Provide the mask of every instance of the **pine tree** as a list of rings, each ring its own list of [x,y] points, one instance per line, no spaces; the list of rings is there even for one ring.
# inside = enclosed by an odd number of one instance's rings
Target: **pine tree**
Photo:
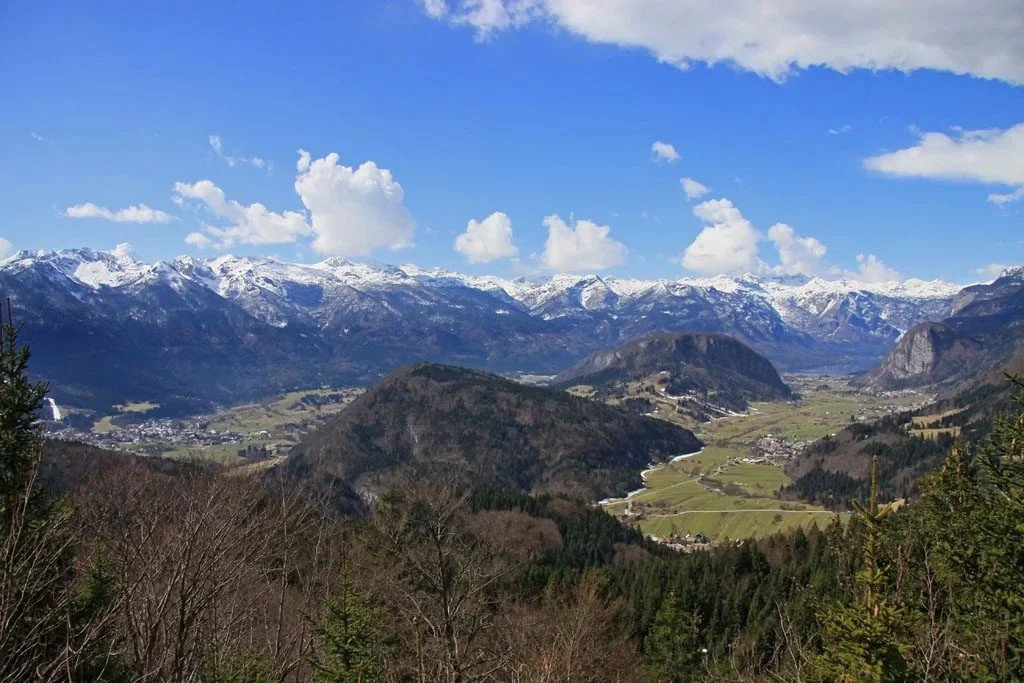
[[[912,675],[906,657],[908,648],[905,643],[906,622],[898,606],[889,602],[884,595],[886,574],[879,560],[879,544],[882,533],[881,524],[891,508],[879,508],[877,496],[878,456],[872,458],[870,499],[867,507],[855,502],[857,515],[855,522],[863,528],[862,567],[855,577],[862,593],[853,605],[833,603],[822,612],[824,651],[815,661],[815,669],[822,680],[855,683],[912,680]]]
[[[704,653],[700,640],[699,626],[700,620],[698,613],[686,611],[680,597],[673,591],[668,594],[656,614],[650,630],[645,641],[646,658],[658,681],[682,682],[694,680],[699,673]]]
[[[327,612],[314,630],[323,651],[314,663],[317,680],[326,683],[362,683],[377,680],[383,669],[385,650],[376,610],[354,584],[346,567],[341,577],[337,590],[327,605]]]
[[[19,345],[18,338],[19,327],[10,318],[10,305],[8,301],[7,318],[0,309],[0,502],[4,528],[10,529],[22,509],[27,505],[34,507],[40,503],[38,489],[33,485],[43,439],[37,419],[48,387],[44,382],[32,383],[26,375],[31,352],[28,347]]]

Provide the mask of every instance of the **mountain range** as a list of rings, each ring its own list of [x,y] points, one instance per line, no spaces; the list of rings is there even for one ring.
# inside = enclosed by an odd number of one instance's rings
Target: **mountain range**
[[[197,410],[213,402],[231,402],[292,387],[372,380],[406,363],[427,359],[503,372],[558,373],[597,349],[612,347],[638,337],[670,331],[718,332],[732,335],[768,357],[783,370],[861,371],[878,363],[906,330],[921,322],[948,317],[960,286],[940,281],[864,283],[799,276],[651,280],[565,274],[531,280],[466,275],[442,270],[355,263],[334,257],[311,265],[226,255],[204,261],[190,257],[145,264],[121,247],[109,252],[86,249],[20,252],[0,263],[0,293],[12,298],[25,338],[33,347],[35,371],[51,382],[52,393],[61,403],[96,408],[131,399],[146,399]]]

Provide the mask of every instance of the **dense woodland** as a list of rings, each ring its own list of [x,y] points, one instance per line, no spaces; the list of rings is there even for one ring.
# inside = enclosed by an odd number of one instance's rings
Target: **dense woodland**
[[[27,379],[28,352],[6,324],[0,356],[0,680],[219,681],[566,681],[815,680],[819,681],[1014,680],[1024,675],[1024,412],[1019,404],[997,418],[989,436],[972,451],[953,447],[935,473],[923,479],[917,501],[896,511],[878,502],[878,487],[870,487],[851,524],[727,545],[700,554],[678,555],[652,545],[603,512],[578,501],[490,487],[478,491],[458,477],[399,476],[365,516],[339,515],[331,491],[278,472],[262,478],[235,476],[213,467],[178,465],[50,444],[45,457],[35,418],[46,388]]]
[[[476,485],[495,485],[538,493],[558,491],[592,501],[624,493],[641,485],[639,472],[650,463],[698,450],[702,444],[690,431],[662,420],[626,412],[604,404],[546,388],[528,386],[487,373],[450,366],[422,363],[399,369],[355,399],[344,411],[295,447],[285,469],[301,480],[317,479],[333,489],[355,509],[361,508],[361,497],[353,488],[381,494],[395,474],[405,469],[440,477],[452,470],[464,473]]]

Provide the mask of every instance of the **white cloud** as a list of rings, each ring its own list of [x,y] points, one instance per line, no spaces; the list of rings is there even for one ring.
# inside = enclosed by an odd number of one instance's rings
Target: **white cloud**
[[[760,236],[750,223],[728,199],[714,199],[694,206],[693,213],[707,225],[684,251],[682,264],[686,269],[705,274],[740,274],[759,270],[761,266],[757,256],[758,244]]]
[[[983,277],[987,281],[995,280],[997,278],[1010,266],[1006,264],[996,263],[990,263],[986,265],[975,269],[974,272],[978,275]]]
[[[228,155],[224,152],[223,141],[219,135],[210,135],[208,139],[211,148],[217,157],[221,158],[229,167],[234,168],[240,165],[250,165],[258,169],[264,170],[269,174],[273,171],[272,163],[260,157],[249,157]]]
[[[192,200],[200,202],[213,215],[226,222],[226,226],[204,225],[209,241],[204,246],[214,245],[221,249],[237,244],[265,245],[295,242],[297,238],[312,233],[311,229],[302,213],[291,211],[277,213],[270,211],[262,204],[256,203],[245,206],[234,200],[227,199],[225,193],[210,180],[202,180],[192,184],[177,182],[174,186],[177,201]],[[190,244],[200,246],[198,239],[192,233]]]
[[[438,3],[434,0],[424,0],[425,11],[435,19],[448,15],[453,24],[470,26],[475,30],[477,40],[482,41],[487,39],[493,32],[518,27],[541,15],[543,4],[540,0],[462,0],[452,4],[457,10],[450,13],[446,3]],[[440,4],[445,4],[443,13],[437,14]]]
[[[918,145],[868,158],[864,162],[866,168],[894,176],[957,180],[1024,186],[1024,122],[1004,130],[959,131],[953,136],[938,132],[921,133]]]
[[[987,198],[988,202],[999,204],[1002,204],[1014,202],[1024,199],[1024,186],[1008,193],[990,193]]]
[[[320,253],[348,256],[364,255],[377,248],[402,249],[410,246],[415,228],[415,221],[403,203],[404,193],[402,186],[394,180],[389,170],[380,168],[372,161],[365,162],[355,169],[340,165],[338,154],[332,153],[323,158],[314,160],[307,151],[301,150],[297,166],[298,173],[294,186],[303,203],[310,212],[312,229],[316,236],[312,246]]]
[[[823,260],[827,250],[824,244],[813,237],[803,237],[797,234],[793,228],[786,224],[778,223],[769,228],[768,237],[774,245],[778,253],[780,264],[775,270],[784,274],[802,274],[815,275],[821,273],[823,269]]]
[[[540,257],[542,265],[548,270],[576,272],[581,271],[597,271],[620,265],[625,262],[629,250],[623,244],[610,237],[610,227],[600,225],[588,220],[578,220],[572,228],[556,214],[545,218],[543,223],[548,229],[548,235],[544,250]]]
[[[454,243],[455,250],[464,255],[470,263],[488,263],[496,260],[514,258],[519,252],[513,241],[511,221],[504,212],[495,212],[481,221],[472,219],[468,222],[466,231],[458,236]]]
[[[479,38],[539,18],[593,42],[648,50],[659,60],[685,69],[695,63],[727,63],[781,82],[795,71],[818,65],[843,73],[856,69],[912,71],[930,69],[1024,84],[1024,20],[1018,0],[920,0],[825,2],[818,0],[601,0],[462,0],[452,2],[451,23],[473,26]]]
[[[175,218],[161,210],[153,209],[144,204],[134,205],[115,211],[89,202],[65,208],[64,215],[71,218],[100,218],[116,222],[139,223],[167,223]]]
[[[836,128],[832,128],[827,131],[829,135],[841,135],[849,132],[852,130],[852,126],[849,124],[844,124]]]
[[[426,13],[432,18],[439,19],[445,16],[448,12],[448,8],[445,0],[421,0],[421,3]]]
[[[866,282],[885,282],[898,280],[902,279],[901,273],[889,267],[873,254],[858,254],[856,258],[858,265],[858,270],[847,274],[850,277],[859,281]]]
[[[652,158],[656,161],[665,161],[671,163],[681,160],[681,157],[676,150],[673,145],[662,141],[654,141],[651,146]]]
[[[8,240],[0,237],[0,258],[5,258],[10,255],[13,251],[13,247],[12,243]]]
[[[206,235],[200,232],[190,232],[184,239],[185,243],[201,249],[205,249],[214,246],[214,241]]]
[[[688,200],[698,199],[710,192],[710,188],[691,178],[685,177],[680,180],[681,186]]]

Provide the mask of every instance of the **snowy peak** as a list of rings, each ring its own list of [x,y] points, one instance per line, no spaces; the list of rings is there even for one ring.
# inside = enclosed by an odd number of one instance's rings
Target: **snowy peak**
[[[829,363],[830,354],[857,359],[854,364],[872,363],[885,354],[904,332],[920,322],[946,318],[961,287],[941,281],[912,280],[878,283],[832,280],[806,275],[752,275],[667,279],[648,279],[561,274],[531,279],[468,275],[439,268],[356,262],[334,256],[313,264],[289,263],[270,258],[223,255],[204,260],[185,256],[167,262],[143,263],[126,246],[107,252],[85,249],[20,253],[0,263],[0,275],[15,277],[26,270],[36,274],[35,282],[64,287],[71,296],[94,305],[126,306],[125,301],[163,301],[145,294],[157,286],[177,292],[194,307],[220,300],[271,327],[350,335],[369,330],[394,344],[414,344],[409,325],[422,325],[472,354],[486,347],[497,334],[530,339],[541,333],[568,335],[559,343],[564,353],[583,353],[582,345],[614,346],[632,338],[661,332],[702,331],[732,334],[790,368],[804,362],[800,348],[819,343],[818,361]],[[130,316],[146,316],[146,303],[131,304]],[[463,331],[457,341],[449,335],[456,325]]]

